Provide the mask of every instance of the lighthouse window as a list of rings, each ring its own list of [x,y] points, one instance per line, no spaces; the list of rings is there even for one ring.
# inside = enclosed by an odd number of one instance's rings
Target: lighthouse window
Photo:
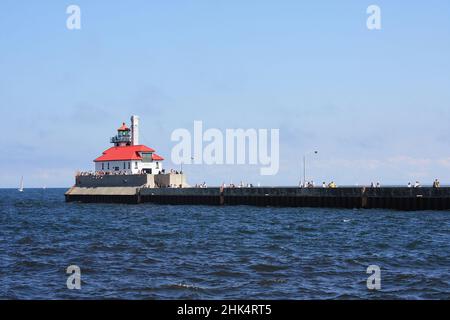
[[[127,163],[123,162],[123,167],[124,171],[126,168],[126,164]]]
[[[110,169],[110,165],[108,161],[107,167],[108,171]]]
[[[104,163],[102,163],[102,170],[104,170]]]
[[[152,162],[152,153],[141,153],[142,158],[142,162]]]
[[[138,169],[138,162],[136,160],[135,165],[135,169]]]
[[[131,169],[131,162],[128,162],[128,169]]]

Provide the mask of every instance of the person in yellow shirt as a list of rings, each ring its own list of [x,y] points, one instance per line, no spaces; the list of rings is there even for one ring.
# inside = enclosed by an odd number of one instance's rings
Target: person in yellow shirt
[[[337,187],[335,183],[333,182],[335,181],[333,181],[329,183],[328,187],[331,188],[336,188]]]

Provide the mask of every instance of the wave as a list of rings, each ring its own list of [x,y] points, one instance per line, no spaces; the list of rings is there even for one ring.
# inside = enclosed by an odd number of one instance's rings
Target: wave
[[[274,272],[288,269],[290,267],[286,266],[269,264],[256,264],[250,266],[251,269],[258,272]]]

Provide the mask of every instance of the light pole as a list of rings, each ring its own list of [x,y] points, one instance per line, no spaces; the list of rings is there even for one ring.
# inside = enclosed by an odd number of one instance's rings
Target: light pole
[[[180,174],[184,173],[183,172],[183,161],[181,161],[181,169]],[[187,163],[189,164],[192,164],[192,159],[193,161],[194,159],[194,157],[192,157],[190,158],[191,162]]]
[[[305,155],[304,153],[303,160],[303,187],[306,187],[306,158],[308,154],[309,154],[311,153],[306,153]],[[318,151],[314,151],[314,154],[318,154]]]

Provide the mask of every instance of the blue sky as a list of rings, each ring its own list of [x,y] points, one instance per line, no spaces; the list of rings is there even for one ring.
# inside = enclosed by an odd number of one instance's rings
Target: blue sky
[[[16,187],[22,174],[28,187],[65,187],[73,184],[74,171],[93,169],[92,160],[109,146],[109,139],[122,121],[128,121],[131,114],[140,114],[142,142],[154,148],[167,159],[165,168],[176,167],[170,163],[170,152],[175,143],[170,140],[171,132],[178,128],[192,129],[194,120],[202,120],[205,128],[280,128],[280,170],[276,176],[259,176],[259,166],[216,166],[196,165],[184,166],[191,183],[206,181],[209,185],[241,180],[269,185],[297,185],[301,174],[301,157],[306,152],[317,149],[320,153],[309,160],[309,176],[316,181],[335,181],[339,184],[363,184],[378,180],[383,184],[402,184],[417,180],[428,183],[438,176],[445,185],[450,182],[450,2],[444,1],[134,1],[98,1],[2,1],[0,13],[0,113],[2,122],[0,187]],[[366,28],[366,9],[371,3],[381,7],[382,30],[370,31]],[[68,30],[66,9],[72,3],[81,7],[81,30]]]

